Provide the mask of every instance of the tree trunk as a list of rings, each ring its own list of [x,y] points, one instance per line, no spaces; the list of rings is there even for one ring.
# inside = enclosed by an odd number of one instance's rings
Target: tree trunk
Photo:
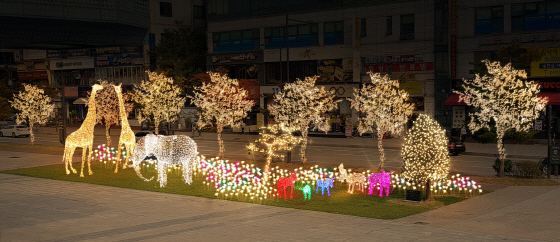
[[[105,126],[106,130],[106,135],[107,143],[107,147],[111,147],[110,129],[110,126],[108,125]],[[117,148],[118,150],[118,147]]]
[[[500,164],[500,168],[499,177],[504,177],[505,173],[505,159],[506,157],[505,150],[503,142],[503,139],[505,132],[503,129],[499,128],[497,128],[497,142],[499,154]]]
[[[303,128],[305,129],[301,131],[302,135],[302,141],[300,153],[301,157],[302,163],[305,163],[306,161],[306,152],[307,140],[308,132],[307,128]]]
[[[431,181],[429,180],[427,180],[426,185],[426,190],[427,200],[428,202],[432,202],[435,201],[431,192]]]
[[[377,130],[378,142],[378,149],[380,154],[380,158],[379,169],[383,169],[385,159],[383,146],[382,143],[384,132],[381,132],[380,128],[378,126]]]
[[[159,128],[158,130],[159,126],[159,120],[154,120],[155,128],[155,134],[158,135],[159,134],[158,132]]]
[[[223,127],[221,126],[217,126],[218,139],[219,147],[219,153],[218,157],[221,159],[225,158],[224,157],[224,150],[225,152],[224,144],[222,139],[222,135]]]
[[[267,184],[266,183],[268,180],[270,172],[270,163],[271,165],[273,151],[271,147],[269,147],[267,153],[267,162],[264,171],[263,179],[263,184]]]
[[[34,143],[34,138],[33,127],[33,123],[30,122],[30,131],[31,145],[35,144]]]

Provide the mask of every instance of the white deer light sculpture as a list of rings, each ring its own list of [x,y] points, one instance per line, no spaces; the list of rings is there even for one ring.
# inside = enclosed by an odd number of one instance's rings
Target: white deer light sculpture
[[[192,168],[197,158],[197,145],[190,137],[182,135],[165,136],[149,134],[138,141],[134,149],[132,162],[137,175],[145,181],[151,181],[153,177],[149,179],[144,178],[140,172],[140,164],[146,157],[151,155],[155,156],[157,160],[158,178],[161,187],[165,187],[167,183],[167,165],[182,165],[183,171],[183,179],[186,184],[192,184]]]
[[[366,176],[362,174],[354,173],[356,174],[348,174],[342,163],[339,166],[339,171],[340,173],[339,180],[342,181],[346,180],[348,183],[348,191],[349,193],[353,193],[356,183],[358,183],[359,189],[363,194],[364,190],[364,185],[366,181]]]

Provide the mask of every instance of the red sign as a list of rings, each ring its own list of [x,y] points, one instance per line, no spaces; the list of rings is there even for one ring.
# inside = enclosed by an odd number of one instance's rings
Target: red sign
[[[48,79],[48,76],[47,71],[35,71],[31,72],[18,72],[18,76],[19,80],[43,80]]]
[[[456,77],[456,70],[457,58],[456,53],[457,55],[456,46],[456,35],[451,35],[451,53],[450,51],[451,59],[451,77]]]

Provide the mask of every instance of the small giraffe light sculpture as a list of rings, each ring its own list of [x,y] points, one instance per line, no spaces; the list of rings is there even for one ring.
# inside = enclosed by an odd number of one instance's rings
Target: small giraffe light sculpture
[[[87,115],[79,129],[67,136],[65,143],[65,147],[64,151],[63,160],[65,163],[66,175],[70,174],[69,166],[72,172],[76,174],[76,170],[72,167],[72,158],[76,148],[78,147],[82,147],[82,165],[81,170],[80,177],[84,177],[83,172],[84,164],[86,157],[86,153],[89,148],[88,165],[89,175],[94,174],[91,170],[91,157],[93,144],[94,132],[94,127],[97,122],[96,117],[96,107],[95,96],[97,91],[103,89],[103,86],[96,84],[92,88],[91,95],[88,104],[88,111]]]
[[[316,189],[316,193],[318,193],[318,189],[321,188],[322,192],[322,197],[324,194],[325,187],[327,190],[328,196],[330,196],[330,189],[328,188],[333,188],[333,182],[335,178],[334,177],[332,178],[328,178],[325,180],[319,179],[318,178],[316,182],[317,184]]]
[[[126,153],[126,158],[122,165],[124,169],[128,163],[129,159],[132,155],[136,143],[135,134],[131,129],[129,125],[122,95],[122,89],[120,84],[115,86],[114,87],[118,98],[119,104],[119,114],[121,122],[121,132],[119,140],[115,171],[113,172],[117,173],[120,159],[122,153],[121,150],[123,145],[125,146],[127,154]]]
[[[343,165],[343,163],[342,162],[339,166],[339,170],[340,174],[339,180],[342,181],[346,180],[348,183],[348,191],[349,193],[353,193],[355,185],[358,183],[359,189],[363,194],[364,190],[364,184],[366,181],[366,176],[362,174],[351,174],[349,175]]]
[[[310,200],[311,194],[311,187],[308,185],[307,185],[304,187],[298,189],[303,191],[304,200]]]
[[[281,189],[283,189],[284,195],[284,199],[287,199],[286,192],[287,188],[290,187],[291,189],[290,199],[294,198],[293,197],[294,182],[298,179],[296,174],[295,173],[291,173],[291,175],[288,179],[288,177],[283,177],[279,178],[277,183],[278,193],[278,197],[281,198]]]
[[[368,195],[372,195],[373,193],[374,187],[378,184],[380,185],[379,190],[379,196],[383,198],[383,190],[384,188],[386,192],[386,196],[388,196],[390,191],[391,179],[391,178],[390,174],[394,172],[394,171],[387,173],[386,173],[383,169],[381,173],[375,173],[371,174],[368,178],[369,182],[369,190]]]

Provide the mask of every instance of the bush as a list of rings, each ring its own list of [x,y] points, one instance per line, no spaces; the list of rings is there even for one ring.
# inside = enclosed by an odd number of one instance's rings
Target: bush
[[[496,143],[497,141],[497,136],[495,132],[493,132],[486,128],[483,128],[473,133],[472,137],[476,142],[484,144],[489,143]]]
[[[529,142],[533,141],[535,135],[539,133],[539,131],[524,131],[520,132],[510,129],[505,132],[504,137],[504,143],[506,140],[510,140],[517,144],[525,144]],[[490,130],[486,128],[483,128],[473,133],[472,137],[476,142],[484,144],[487,143],[497,143],[497,136],[495,132],[495,127]]]
[[[519,161],[515,163],[514,175],[516,176],[527,177],[536,178],[541,177],[544,175],[543,170],[543,164],[539,162],[531,161]]]
[[[512,173],[513,169],[513,164],[511,160],[506,159],[504,163],[504,173]],[[500,169],[501,161],[500,159],[496,159],[494,164],[493,167],[495,170],[498,175],[500,173]]]

